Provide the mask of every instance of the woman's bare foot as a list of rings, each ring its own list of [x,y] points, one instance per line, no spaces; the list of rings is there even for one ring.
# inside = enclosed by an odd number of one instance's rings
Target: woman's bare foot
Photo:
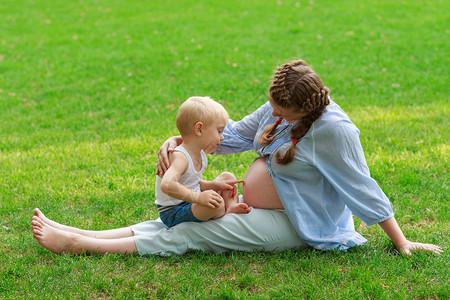
[[[246,214],[250,212],[250,207],[245,203],[230,203],[226,210],[225,214],[231,213]]]
[[[39,209],[40,208],[35,208],[34,211],[34,216],[38,217],[40,219],[45,223],[55,228],[57,228],[61,230],[66,230],[63,225],[60,224],[47,218]]]
[[[59,254],[63,252],[68,252],[78,254],[82,251],[75,251],[70,246],[76,244],[76,235],[56,228],[45,222],[39,217],[35,215],[32,219],[32,223],[33,237],[37,240],[40,245],[49,250],[55,253]]]

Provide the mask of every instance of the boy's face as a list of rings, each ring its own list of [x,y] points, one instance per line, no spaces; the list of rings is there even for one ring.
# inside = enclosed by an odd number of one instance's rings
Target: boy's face
[[[212,153],[216,150],[220,143],[224,138],[223,136],[223,132],[229,120],[223,117],[215,120],[212,123],[205,127],[202,133],[202,138],[204,142],[203,150],[207,153]]]

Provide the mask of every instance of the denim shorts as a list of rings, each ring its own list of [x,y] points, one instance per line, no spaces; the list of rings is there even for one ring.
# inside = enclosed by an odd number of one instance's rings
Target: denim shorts
[[[186,202],[180,203],[182,204],[171,206],[163,206],[157,205],[157,206],[161,220],[168,228],[172,227],[180,223],[185,222],[203,222],[198,219],[193,215],[192,210],[192,203]]]

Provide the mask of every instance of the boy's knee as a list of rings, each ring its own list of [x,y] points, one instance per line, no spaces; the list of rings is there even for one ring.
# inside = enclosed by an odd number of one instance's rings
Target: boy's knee
[[[216,209],[219,213],[224,211],[225,209],[225,201],[222,201]]]
[[[215,213],[213,218],[218,218],[224,215],[225,211],[225,203],[223,200],[219,205],[218,207],[214,208]]]

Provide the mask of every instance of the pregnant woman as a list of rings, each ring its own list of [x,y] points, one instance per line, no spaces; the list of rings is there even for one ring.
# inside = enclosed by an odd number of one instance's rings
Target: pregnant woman
[[[379,224],[400,251],[406,254],[416,251],[442,252],[439,246],[411,242],[405,238],[394,217],[390,202],[370,174],[359,139],[359,131],[337,104],[330,100],[328,88],[324,86],[319,76],[302,60],[286,63],[277,70],[269,90],[268,102],[238,122],[230,121],[225,129],[223,141],[215,154],[230,154],[254,149],[259,156],[250,167],[244,178],[243,197],[247,204],[255,208],[247,215],[230,214],[219,219],[201,223],[186,223],[175,226],[168,231],[160,222],[150,221],[125,228],[108,231],[87,231],[61,225],[48,219],[36,208],[32,221],[33,235],[41,245],[57,254],[63,251],[74,253],[89,252],[114,252],[129,253],[137,251],[141,254],[182,254],[190,250],[201,250],[219,253],[227,250],[258,251],[277,251],[308,246],[323,250],[332,249],[345,250],[365,243],[366,239],[354,230],[353,213],[368,225]],[[165,142],[158,153],[157,173],[163,175],[168,166],[168,153],[183,141],[179,137],[172,137]],[[276,209],[285,208],[285,213]]]

